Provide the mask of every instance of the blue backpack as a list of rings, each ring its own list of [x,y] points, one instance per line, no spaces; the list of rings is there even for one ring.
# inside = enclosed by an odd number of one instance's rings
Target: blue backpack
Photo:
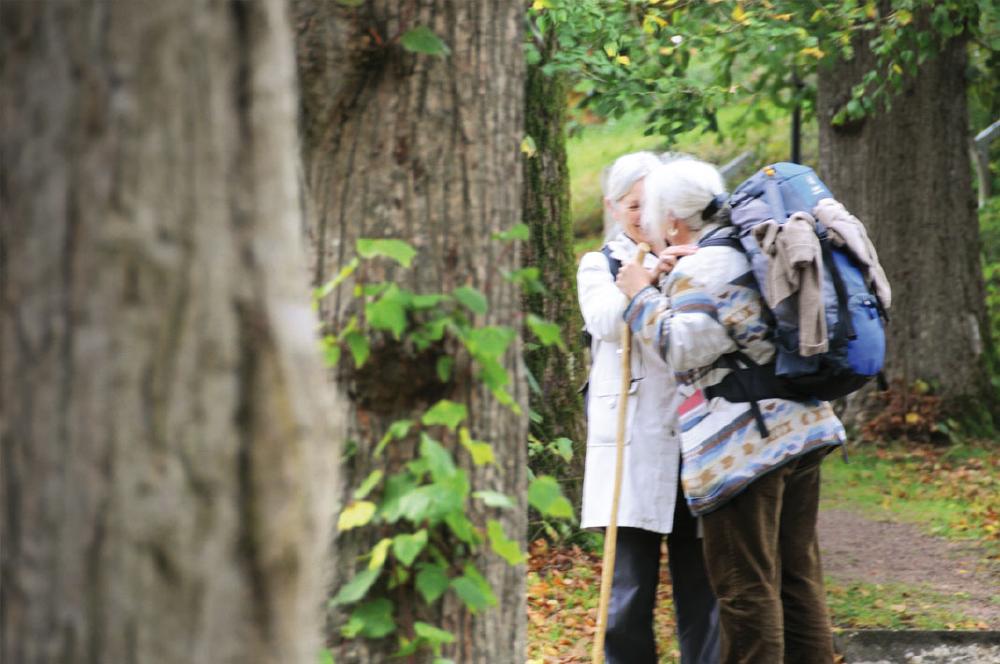
[[[709,389],[708,396],[722,396],[731,401],[750,402],[762,435],[767,436],[756,400],[767,398],[781,398],[799,401],[816,399],[832,400],[854,392],[876,377],[884,389],[886,383],[882,373],[885,351],[884,321],[888,320],[885,310],[866,281],[859,262],[847,247],[835,247],[828,238],[826,228],[817,220],[816,231],[823,258],[823,293],[828,335],[828,351],[803,358],[799,353],[799,322],[797,296],[788,297],[770,310],[774,325],[775,360],[767,365],[758,365],[738,351],[720,358],[720,365],[734,369],[722,382]],[[745,253],[758,284],[765,282],[769,260],[758,245],[750,229],[771,218],[783,224],[792,213],[803,211],[812,214],[818,200],[834,197],[810,167],[784,162],[765,167],[738,186],[730,198],[732,221],[739,233],[735,237],[702,239],[700,246],[730,246]]]

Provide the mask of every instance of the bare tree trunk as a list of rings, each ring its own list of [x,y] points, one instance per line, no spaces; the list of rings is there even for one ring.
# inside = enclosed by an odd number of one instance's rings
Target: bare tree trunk
[[[975,201],[967,146],[969,133],[966,97],[966,43],[958,37],[914,71],[904,92],[893,100],[892,109],[836,127],[829,120],[850,98],[850,90],[873,65],[873,54],[861,44],[853,61],[838,63],[833,70],[820,73],[818,96],[821,174],[835,193],[868,226],[893,288],[892,320],[888,328],[888,377],[910,383],[919,378],[939,387],[939,393],[954,404],[988,414],[992,401],[985,359],[990,342],[986,320]]]
[[[580,504],[584,457],[586,449],[583,404],[578,391],[586,376],[581,336],[582,320],[577,299],[569,184],[564,127],[567,102],[567,85],[562,74],[545,75],[542,70],[555,48],[554,32],[550,30],[545,43],[538,44],[543,60],[527,68],[525,125],[527,134],[533,138],[537,152],[525,156],[524,220],[531,228],[523,265],[538,267],[545,292],[530,294],[525,298],[525,309],[560,325],[565,348],[541,345],[525,354],[526,363],[540,390],[531,394],[530,406],[542,419],[532,424],[532,433],[544,443],[563,436],[573,441],[574,457],[568,466],[554,465],[549,457],[533,463],[533,470],[559,476],[566,495],[575,506]]]
[[[248,3],[156,2],[23,2],[4,5],[2,52],[3,125],[2,136],[2,385],[2,658],[4,662],[313,663],[317,658],[331,489],[337,486],[331,424],[302,263],[297,185],[293,49],[281,2]]]
[[[489,312],[476,322],[520,327],[520,294],[502,275],[520,266],[517,248],[491,239],[494,233],[511,228],[520,219],[521,177],[518,148],[523,130],[522,6],[518,3],[485,3],[456,0],[367,2],[354,9],[338,3],[298,0],[295,5],[303,105],[303,150],[307,188],[307,232],[316,255],[313,265],[314,284],[325,283],[354,256],[357,238],[402,238],[420,252],[407,272],[377,264],[366,265],[354,276],[370,283],[392,279],[419,293],[442,293],[466,285],[481,290],[489,300]],[[526,525],[526,418],[497,403],[459,353],[450,380],[441,383],[434,370],[437,357],[458,352],[455,347],[436,347],[422,353],[386,338],[375,342],[370,361],[358,372],[345,359],[338,367],[337,381],[352,397],[351,437],[358,449],[347,461],[345,491],[377,468],[391,472],[413,458],[412,443],[393,444],[387,457],[374,458],[372,450],[393,420],[416,417],[442,397],[467,404],[473,437],[492,442],[498,465],[475,467],[454,440],[444,441],[468,472],[473,489],[495,489],[516,497],[521,508],[497,514],[476,507],[469,517],[481,528],[489,515],[502,521],[507,534],[523,542]],[[401,619],[400,632],[411,637],[414,617],[454,632],[457,641],[444,652],[458,662],[522,662],[525,655],[524,566],[511,567],[493,554],[483,554],[476,562],[494,588],[500,606],[472,615],[451,591],[431,607],[406,587],[393,590],[394,605],[412,612]],[[337,662],[382,662],[397,648],[394,640],[357,640],[337,643]],[[415,27],[429,28],[450,47],[450,56],[414,55],[400,47],[399,37]],[[340,330],[356,308],[350,279],[325,300],[322,317],[332,330]],[[335,543],[346,561],[366,553],[381,535],[370,527],[342,533]],[[510,392],[526,413],[526,397],[519,340],[506,355],[505,367],[513,378]],[[335,571],[335,588],[356,572],[349,565]],[[337,641],[343,616],[333,615],[331,639]]]

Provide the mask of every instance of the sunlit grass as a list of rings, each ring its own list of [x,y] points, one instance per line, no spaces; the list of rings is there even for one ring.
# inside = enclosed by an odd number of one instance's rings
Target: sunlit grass
[[[935,630],[977,629],[982,627],[978,621],[955,610],[949,603],[964,597],[947,595],[918,586],[906,584],[875,584],[860,582],[844,583],[827,577],[825,584],[828,605],[835,628],[846,629],[910,629]]]

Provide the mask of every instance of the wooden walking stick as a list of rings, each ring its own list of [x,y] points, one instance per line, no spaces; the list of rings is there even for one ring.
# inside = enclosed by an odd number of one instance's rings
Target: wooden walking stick
[[[603,664],[605,635],[615,561],[618,515],[623,469],[624,443],[627,414],[628,395],[631,384],[631,359],[632,337],[631,330],[627,323],[623,325],[622,338],[622,376],[617,415],[616,457],[610,519],[605,534],[598,618],[591,660],[597,664]],[[635,262],[641,266],[650,248],[646,243],[640,243]]]

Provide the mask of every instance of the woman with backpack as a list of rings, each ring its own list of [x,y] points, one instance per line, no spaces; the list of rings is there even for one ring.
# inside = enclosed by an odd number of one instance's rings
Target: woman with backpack
[[[683,485],[692,512],[701,517],[705,558],[711,584],[719,601],[723,663],[814,664],[833,661],[831,630],[825,600],[816,529],[821,460],[845,439],[844,429],[827,402],[767,398],[751,403],[729,401],[712,391],[733,368],[752,363],[767,364],[775,354],[771,330],[746,255],[723,240],[734,235],[721,176],[714,166],[691,158],[657,166],[645,178],[642,221],[645,232],[665,236],[673,243],[698,243],[699,251],[685,258],[663,253],[660,267],[671,270],[661,289],[653,285],[654,273],[624,262],[616,283],[629,302],[623,316],[636,337],[652,347],[675,372],[682,398],[678,411],[682,445]]]
[[[680,449],[676,419],[676,385],[671,371],[648,345],[632,342],[632,381],[628,400],[622,488],[619,507],[615,562],[605,641],[605,655],[607,663],[652,664],[657,661],[653,621],[662,539],[666,534],[682,662],[686,664],[716,664],[719,658],[718,609],[707,578],[696,523],[679,490]],[[604,210],[616,226],[602,251],[584,254],[578,272],[578,294],[586,329],[591,337],[592,364],[587,391],[588,432],[581,527],[601,528],[609,526],[615,465],[617,411],[621,389],[622,317],[627,301],[614,283],[618,267],[634,262],[639,243],[647,240],[640,222],[643,177],[661,163],[651,152],[623,155],[609,170],[605,184]],[[690,247],[671,247],[667,256],[692,252]],[[653,269],[658,262],[655,255],[647,255],[645,266]]]

